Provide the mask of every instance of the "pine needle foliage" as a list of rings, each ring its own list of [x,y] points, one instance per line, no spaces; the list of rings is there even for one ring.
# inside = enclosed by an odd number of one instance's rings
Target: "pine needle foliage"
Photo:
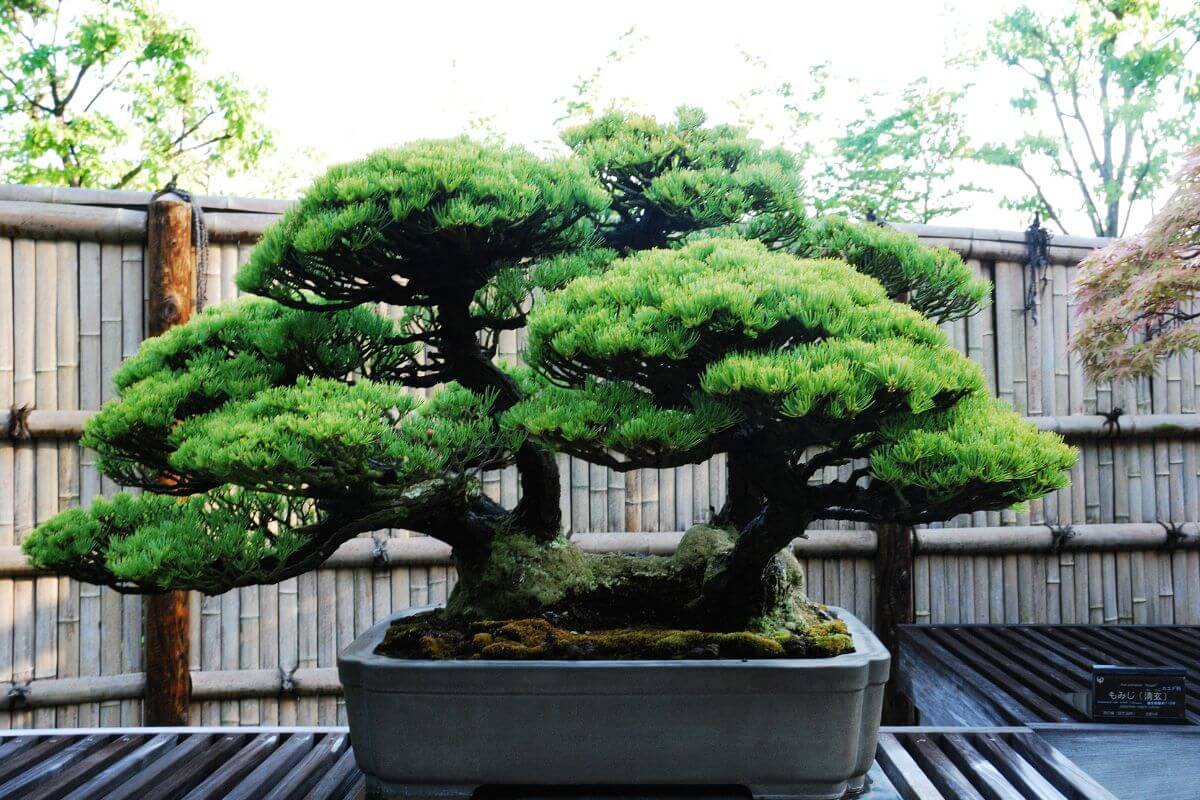
[[[122,493],[110,498],[97,498],[89,509],[69,509],[43,524],[26,541],[25,550],[35,563],[51,565],[71,564],[71,574],[79,579],[131,590],[162,590],[176,588],[229,587],[276,581],[273,571],[301,551],[304,534],[294,529],[312,516],[310,508],[277,495],[260,494],[234,488],[198,494],[183,499],[149,493],[136,496]]]
[[[1040,433],[987,394],[979,368],[949,346],[937,323],[977,311],[988,291],[953,252],[923,248],[912,236],[831,218],[806,217],[795,160],[729,126],[707,125],[699,110],[683,109],[670,122],[613,112],[565,132],[569,157],[548,161],[522,150],[460,139],[415,142],[332,168],[265,236],[238,277],[240,287],[262,297],[218,307],[145,344],[116,374],[117,397],[86,425],[84,443],[98,452],[100,469],[120,483],[145,490],[65,512],[40,526],[24,543],[35,564],[132,593],[182,588],[210,592],[283,579],[316,567],[348,538],[385,527],[419,531],[451,544],[460,579],[449,607],[467,615],[533,614],[559,603],[611,617],[615,597],[650,598],[674,608],[672,619],[737,631],[778,621],[807,625],[801,571],[779,551],[815,518],[917,523],[1018,503],[1062,486],[1075,454],[1055,435]],[[556,454],[563,451],[618,470],[685,465],[727,454],[731,502],[681,548],[689,563],[588,556],[562,538]],[[480,470],[516,466],[521,500],[506,508],[481,491]],[[528,329],[527,367],[501,367],[493,361],[500,332]],[[822,481],[829,468],[845,466],[842,479]]]
[[[918,311],[938,322],[963,318],[979,311],[986,303],[990,294],[990,283],[974,276],[958,254],[946,248],[925,246],[913,235],[885,227],[857,224],[833,215],[805,228],[790,249],[794,252],[807,257],[840,259],[882,283],[891,298],[905,302]]]
[[[476,292],[502,268],[586,243],[590,229],[583,217],[608,203],[604,192],[588,178],[579,161],[545,162],[518,148],[502,149],[465,139],[429,140],[377,152],[362,160],[337,166],[318,179],[299,202],[264,237],[237,278],[241,289],[299,307],[350,308],[365,302],[385,301],[397,305],[421,305],[449,292]]]
[[[745,239],[708,239],[671,250],[651,250],[622,259],[601,276],[580,278],[547,298],[530,316],[528,362],[556,388],[536,392],[508,413],[507,421],[576,455],[622,470],[693,463],[723,452],[745,451],[790,472],[792,493],[803,496],[813,462],[826,466],[827,456],[808,457],[812,448],[846,452],[836,460],[866,459],[865,485],[846,483],[837,507],[855,519],[925,521],[959,513],[961,503],[974,508],[1003,508],[1061,487],[1075,455],[1057,436],[1038,433],[1010,409],[988,398],[980,368],[948,345],[940,328],[912,308],[889,299],[883,285],[839,260],[803,260]]]
[[[649,116],[613,111],[564,131],[563,140],[605,188],[611,198],[609,207],[597,219],[597,226],[606,245],[624,251],[661,247],[695,232],[729,226],[755,227],[758,238],[781,241],[794,234],[804,220],[799,161],[781,148],[765,148],[740,128],[726,125],[707,126],[703,110],[680,106],[673,121],[663,123]]]
[[[348,381],[354,374],[385,381],[397,379],[416,355],[411,346],[390,344],[397,334],[392,323],[364,308],[323,314],[294,310],[263,299],[246,299],[207,310],[188,324],[146,341],[137,354],[119,368],[113,378],[117,399],[109,403],[86,426],[82,444],[97,451],[99,469],[124,485],[184,494],[215,487],[214,481],[176,470],[169,462],[174,449],[172,434],[178,421],[215,411],[228,401],[247,399],[272,386],[290,386],[303,376]]]

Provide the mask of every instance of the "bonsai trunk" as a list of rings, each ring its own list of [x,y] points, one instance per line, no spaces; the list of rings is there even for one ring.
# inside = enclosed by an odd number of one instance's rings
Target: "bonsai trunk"
[[[698,524],[686,532],[673,556],[654,556],[586,553],[562,537],[550,543],[528,534],[512,533],[497,535],[486,552],[455,551],[455,561],[460,577],[446,608],[452,615],[472,619],[514,619],[545,615],[564,626],[580,629],[627,628],[647,625],[717,631],[748,631],[766,632],[802,628],[819,618],[805,596],[804,573],[796,558],[753,527],[738,533],[729,528]]]

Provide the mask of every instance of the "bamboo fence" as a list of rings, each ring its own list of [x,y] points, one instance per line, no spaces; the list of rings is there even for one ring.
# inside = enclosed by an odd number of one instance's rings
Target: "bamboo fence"
[[[1192,355],[1173,357],[1156,377],[1124,388],[1089,383],[1066,346],[1073,322],[1069,290],[1077,262],[1101,241],[1061,236],[1050,244],[1051,265],[1036,286],[1037,315],[1025,309],[1027,271],[1022,233],[923,226],[911,229],[928,242],[953,247],[995,286],[991,309],[945,327],[956,347],[981,364],[994,391],[1040,425],[1067,434],[1082,451],[1071,486],[1022,510],[970,514],[917,533],[914,601],[918,622],[1055,622],[1200,624],[1200,372]],[[111,372],[137,349],[145,330],[147,291],[143,261],[147,194],[0,186],[0,433],[22,421],[32,437],[21,442],[0,435],[0,727],[136,726],[141,720],[141,599],[30,570],[18,544],[36,524],[59,511],[117,490],[76,442],[83,420],[112,395]],[[199,725],[330,724],[346,722],[335,671],[337,651],[395,609],[443,601],[455,582],[444,545],[403,531],[380,531],[348,543],[320,570],[271,586],[243,588],[218,597],[191,597],[192,722]],[[622,474],[562,456],[562,512],[568,531],[591,550],[670,552],[682,531],[723,501],[723,460],[693,466]],[[821,522],[794,547],[807,569],[810,597],[845,607],[869,621],[873,615],[875,534],[860,525]],[[276,201],[200,197],[212,241],[205,280],[209,305],[237,297],[234,276],[261,232],[285,207]],[[516,475],[510,470],[485,476],[485,490],[502,503],[516,501]],[[502,334],[501,356],[516,359],[522,345],[520,331]],[[1125,411],[1115,426],[1104,417],[1117,407]]]

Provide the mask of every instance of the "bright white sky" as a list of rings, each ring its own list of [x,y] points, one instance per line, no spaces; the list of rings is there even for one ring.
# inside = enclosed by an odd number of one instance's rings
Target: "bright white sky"
[[[952,86],[961,79],[943,66],[947,57],[984,45],[987,22],[1018,4],[1012,0],[846,0],[835,2],[748,0],[714,2],[674,0],[540,1],[536,0],[391,2],[364,0],[159,0],[164,10],[198,28],[215,70],[237,72],[245,82],[268,91],[267,121],[276,131],[281,153],[268,169],[308,177],[330,163],[354,158],[378,147],[421,137],[457,135],[480,119],[511,141],[549,147],[562,107],[554,101],[572,93],[573,83],[599,66],[632,26],[638,41],[630,58],[605,72],[602,99],[628,99],[639,109],[665,114],[681,103],[703,106],[715,118],[736,119],[733,103],[750,89],[790,80],[803,87],[810,64],[829,62],[833,75],[856,82],[853,88],[834,89],[823,103],[825,133],[834,132],[856,113],[857,98],[865,92],[892,92],[924,75],[935,85]],[[1012,77],[999,68],[971,76],[977,87],[967,110],[979,142],[1010,133],[1016,123],[1006,111]],[[950,222],[992,227],[1024,228],[1024,216],[1000,209],[994,197],[981,195],[973,208]],[[252,185],[234,180],[212,188],[234,192]],[[747,64],[743,51],[763,58],[766,68]],[[1060,4],[1065,0],[1034,0],[1039,7]]]

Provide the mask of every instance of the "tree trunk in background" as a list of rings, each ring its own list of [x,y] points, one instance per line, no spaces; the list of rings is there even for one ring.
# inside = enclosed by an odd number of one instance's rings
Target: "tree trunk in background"
[[[196,309],[196,261],[192,238],[192,206],[174,194],[164,194],[150,204],[147,219],[146,268],[149,272],[148,334],[153,336],[188,321]],[[174,591],[146,597],[144,608],[144,650],[146,681],[143,715],[144,724],[151,726],[182,726],[187,725],[190,695],[189,654],[189,605],[187,592]]]
[[[891,677],[886,686],[883,711],[883,724],[897,725],[914,724],[915,710],[908,699],[900,693],[897,680],[899,669],[898,625],[915,623],[914,600],[914,537],[912,529],[901,525],[888,524],[874,526],[877,536],[877,546],[875,558],[876,593],[874,630],[891,654]]]
[[[148,726],[187,726],[190,698],[189,649],[189,607],[188,592],[173,591],[162,594],[147,596],[144,607],[145,621],[144,649],[146,681],[143,709],[144,724]]]

